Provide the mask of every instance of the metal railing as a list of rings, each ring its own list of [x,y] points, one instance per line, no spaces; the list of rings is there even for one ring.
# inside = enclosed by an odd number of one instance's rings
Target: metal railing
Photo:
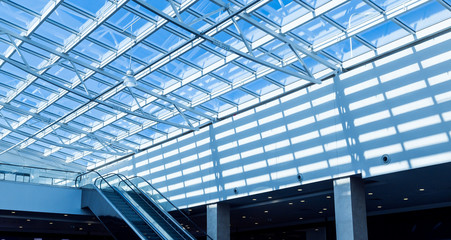
[[[73,180],[80,172],[71,171],[30,166],[19,165],[6,163],[0,163],[0,180],[19,182],[32,183],[50,185],[75,187]]]

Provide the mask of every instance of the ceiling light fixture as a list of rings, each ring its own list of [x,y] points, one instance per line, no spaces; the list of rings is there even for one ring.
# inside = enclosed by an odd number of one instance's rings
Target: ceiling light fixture
[[[136,87],[137,85],[137,81],[135,77],[134,76],[134,71],[133,71],[131,66],[132,62],[132,56],[130,52],[130,57],[129,66],[128,70],[126,72],[126,76],[124,80],[124,83],[126,87]],[[133,33],[132,29],[133,25],[133,23],[130,27],[131,29],[131,33]]]

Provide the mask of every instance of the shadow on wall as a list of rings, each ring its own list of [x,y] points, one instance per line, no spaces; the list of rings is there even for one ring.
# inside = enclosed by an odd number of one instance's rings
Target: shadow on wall
[[[440,38],[431,40],[342,74],[338,77],[324,81],[322,85],[315,85],[222,121],[153,148],[129,161],[119,162],[101,171],[105,173],[115,171],[131,176],[139,175],[148,179],[177,205],[182,207],[198,205],[256,193],[274,190],[336,177],[361,173],[363,178],[451,161],[450,131],[451,127],[451,79],[450,74],[451,54],[442,49],[449,49],[451,42],[446,35]],[[385,153],[388,157],[386,163],[381,159]]]

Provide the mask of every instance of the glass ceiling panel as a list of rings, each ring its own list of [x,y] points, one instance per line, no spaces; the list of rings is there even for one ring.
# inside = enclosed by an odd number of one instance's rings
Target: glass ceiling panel
[[[365,1],[357,0],[352,0],[325,14],[343,27],[347,29],[358,25],[379,14],[376,10],[372,8],[368,5],[363,2]]]
[[[315,44],[333,36],[340,32],[338,29],[322,19],[317,18],[297,28],[292,30],[292,33],[298,36],[311,44]]]
[[[428,3],[421,7],[415,9],[407,13],[400,16],[399,19],[405,23],[415,31],[418,31],[435,24],[440,22],[451,17],[451,12],[447,10],[447,9],[437,2],[433,1],[433,2]]]
[[[374,46],[379,47],[389,43],[396,40],[400,38],[408,35],[409,33],[393,22],[386,22],[376,27],[364,32],[360,35],[363,39],[370,43]]]
[[[412,1],[378,0],[366,1],[350,0],[328,10],[328,0],[306,0],[302,1],[272,0],[257,8],[248,5],[256,2],[246,0],[218,2],[214,3],[210,0],[198,0],[188,5],[176,0],[176,5],[184,7],[179,14],[184,24],[197,31],[199,35],[192,34],[183,24],[168,21],[134,1],[129,1],[117,10],[114,1],[66,0],[56,6],[52,0],[9,0],[13,2],[0,1],[0,30],[8,31],[20,50],[16,51],[7,35],[0,33],[0,53],[5,61],[0,59],[0,99],[6,107],[0,106],[0,111],[8,122],[0,118],[1,148],[23,141],[28,143],[19,145],[27,150],[31,150],[45,160],[70,161],[85,166],[111,159],[115,155],[96,152],[82,156],[78,150],[53,146],[44,140],[60,143],[60,138],[76,146],[84,147],[97,146],[103,151],[114,151],[101,145],[99,141],[118,138],[119,144],[138,150],[141,144],[154,144],[171,132],[182,133],[181,129],[194,129],[210,122],[227,110],[227,114],[239,109],[241,104],[258,97],[285,92],[284,88],[309,82],[299,76],[311,73],[316,80],[341,68],[340,64],[359,56],[368,62],[371,58],[364,54],[426,28],[433,29],[451,17],[450,10],[441,4],[450,4],[449,0],[421,2],[412,9]],[[149,5],[175,17],[169,1],[147,1]],[[234,11],[246,7],[246,13],[235,17],[237,27],[230,19],[226,3]],[[377,5],[389,15],[376,26],[367,25],[379,15]],[[22,70],[12,65],[23,64],[22,55],[31,69]],[[39,130],[46,133],[40,141],[30,141]],[[100,139],[78,138],[84,132],[95,134]],[[7,131],[9,123],[24,134]],[[311,11],[321,7],[324,11],[319,15]],[[204,37],[208,28],[217,31]],[[349,29],[353,31],[350,39],[345,32]],[[187,124],[184,117],[189,119],[194,128]],[[52,129],[48,121],[57,121]],[[15,145],[11,152],[22,149]],[[289,46],[297,48],[297,56]],[[140,103],[142,110],[137,106],[135,96]],[[39,73],[34,73],[35,68],[42,68]],[[241,34],[249,44],[245,46]],[[55,61],[59,63],[43,69]],[[124,148],[124,153],[135,152]],[[21,111],[28,111],[36,114],[25,114]],[[131,68],[133,75],[126,76]],[[46,76],[37,79],[36,74]],[[92,96],[87,97],[86,88]],[[219,21],[228,23],[220,26]],[[408,26],[414,31],[406,31]],[[183,113],[183,117],[174,105]],[[375,58],[379,51],[374,51]]]
[[[288,23],[309,12],[307,9],[303,8],[298,4],[294,1],[288,0],[273,0],[256,11],[274,23],[280,26],[286,25]]]

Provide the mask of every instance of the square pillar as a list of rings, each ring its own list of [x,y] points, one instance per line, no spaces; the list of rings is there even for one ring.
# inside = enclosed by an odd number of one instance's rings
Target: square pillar
[[[230,240],[230,209],[229,205],[222,203],[212,204],[207,206],[207,234],[215,240]]]
[[[334,190],[334,196],[335,216],[337,240],[368,240],[366,212],[365,191],[362,178],[360,176],[356,177],[347,177],[333,180]]]

